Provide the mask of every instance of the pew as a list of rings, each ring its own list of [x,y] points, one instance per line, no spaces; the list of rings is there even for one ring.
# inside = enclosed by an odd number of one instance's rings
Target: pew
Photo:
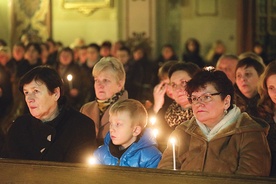
[[[154,184],[177,184],[181,183],[188,184],[221,184],[219,183],[228,184],[269,184],[276,183],[276,178],[266,177],[259,177],[240,175],[213,174],[211,173],[200,173],[179,171],[155,169],[134,168],[111,166],[92,165],[84,164],[59,163],[53,162],[32,161],[18,160],[0,159],[0,183],[3,184],[32,184],[37,183],[41,184],[48,183],[54,184],[57,183],[66,184],[77,183],[112,184],[145,184],[149,183]]]

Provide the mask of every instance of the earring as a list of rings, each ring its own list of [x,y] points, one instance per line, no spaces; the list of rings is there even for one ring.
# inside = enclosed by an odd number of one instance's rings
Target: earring
[[[225,110],[224,108],[224,114],[226,115],[228,113],[226,108]]]

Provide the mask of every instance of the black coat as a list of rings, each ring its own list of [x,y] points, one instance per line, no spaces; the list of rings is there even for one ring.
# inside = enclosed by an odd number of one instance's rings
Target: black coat
[[[90,118],[71,108],[64,107],[56,118],[49,122],[43,122],[35,118],[29,114],[17,118],[9,130],[4,151],[3,156],[8,158],[32,160],[38,160],[62,162],[86,162],[88,157],[91,156],[96,146],[95,137],[95,129],[93,121]]]

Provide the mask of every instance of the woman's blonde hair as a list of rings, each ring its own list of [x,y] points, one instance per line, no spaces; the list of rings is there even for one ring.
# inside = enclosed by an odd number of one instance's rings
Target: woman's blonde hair
[[[124,86],[126,77],[126,74],[122,63],[117,59],[113,57],[103,57],[100,61],[96,63],[93,69],[92,73],[93,77],[95,77],[99,75],[99,73],[103,71],[108,69],[114,72],[116,79],[118,83],[121,81],[123,86]]]
[[[119,113],[124,112],[128,112],[132,120],[132,126],[133,126],[137,125],[143,127],[141,128],[145,128],[147,124],[148,118],[148,114],[145,108],[142,103],[136,100],[132,99],[126,99],[124,100],[120,100],[113,104],[110,109],[109,113],[110,117],[112,115],[116,115]]]

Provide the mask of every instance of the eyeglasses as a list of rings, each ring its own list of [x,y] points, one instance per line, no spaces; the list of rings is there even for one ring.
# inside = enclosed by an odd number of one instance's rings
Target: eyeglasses
[[[173,90],[180,89],[178,88],[183,89],[184,89],[185,85],[186,87],[187,82],[188,81],[184,80],[180,82],[180,84],[171,83],[171,86]]]
[[[213,100],[212,96],[219,95],[222,93],[220,92],[216,92],[218,93],[208,93],[202,94],[202,95],[198,97],[194,96],[188,97],[188,100],[190,104],[196,104],[198,102],[207,103]]]

